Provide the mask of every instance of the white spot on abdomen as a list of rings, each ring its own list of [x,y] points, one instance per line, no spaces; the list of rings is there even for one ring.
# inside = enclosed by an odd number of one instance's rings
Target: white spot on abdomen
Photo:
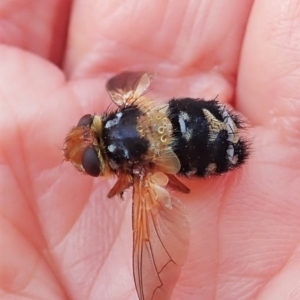
[[[191,128],[187,128],[186,120],[187,121],[191,120],[190,119],[189,115],[185,112],[181,111],[179,114],[178,119],[179,124],[181,133],[182,133],[182,135],[188,142],[191,138],[193,133]]]
[[[227,157],[229,161],[233,164],[234,164],[234,159],[233,161],[234,153],[234,149],[233,145],[230,144],[228,147],[227,152]]]
[[[233,143],[237,143],[239,139],[239,136],[237,128],[235,123],[229,113],[224,106],[220,111],[227,129],[228,137],[228,141],[232,142]]]
[[[184,120],[182,116],[180,114],[178,118],[178,119],[180,127],[180,130],[183,135],[185,134],[187,130],[185,121]]]

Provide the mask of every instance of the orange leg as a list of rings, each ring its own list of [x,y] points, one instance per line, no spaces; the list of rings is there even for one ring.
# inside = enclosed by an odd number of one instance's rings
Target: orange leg
[[[110,198],[117,195],[121,197],[122,199],[122,195],[125,190],[131,186],[132,186],[133,182],[132,176],[128,174],[124,174],[120,173],[117,181],[109,192],[107,196]]]
[[[168,176],[169,180],[168,185],[169,187],[186,194],[190,192],[190,189],[186,186],[175,176],[171,174],[165,174]]]

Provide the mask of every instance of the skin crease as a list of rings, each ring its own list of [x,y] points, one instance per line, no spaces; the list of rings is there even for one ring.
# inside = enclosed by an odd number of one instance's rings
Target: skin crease
[[[189,255],[171,299],[244,299],[300,299],[300,200],[300,103],[299,99],[300,59],[300,47],[298,30],[300,23],[300,4],[295,0],[222,1],[198,0],[182,1],[74,1],[72,8],[69,1],[28,1],[27,6],[16,0],[1,3],[0,66],[0,299],[110,299],[137,299],[132,274],[131,257],[132,245],[130,192],[126,193],[125,201],[105,197],[114,180],[96,179],[80,174],[68,163],[63,163],[60,149],[67,133],[84,113],[102,113],[111,102],[103,86],[109,77],[124,70],[144,70],[158,73],[149,93],[158,100],[179,96],[214,98],[229,103],[244,114],[250,124],[249,137],[252,141],[252,154],[247,164],[237,171],[217,178],[183,180],[192,190],[191,194],[180,197],[187,209],[191,230]],[[47,4],[51,18],[42,17],[43,3]],[[68,31],[66,25],[69,17],[70,21]]]

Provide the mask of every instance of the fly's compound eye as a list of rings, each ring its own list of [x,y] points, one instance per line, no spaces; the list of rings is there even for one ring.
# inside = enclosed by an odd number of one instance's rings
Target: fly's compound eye
[[[84,152],[82,158],[82,166],[87,174],[94,177],[98,177],[100,173],[100,163],[96,150],[93,148],[87,148]]]
[[[92,124],[93,120],[93,118],[91,114],[87,114],[83,116],[83,118],[82,116],[78,122],[77,127],[85,126],[89,126],[89,128]]]

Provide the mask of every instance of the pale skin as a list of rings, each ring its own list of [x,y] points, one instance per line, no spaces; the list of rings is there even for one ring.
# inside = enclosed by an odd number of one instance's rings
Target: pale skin
[[[191,229],[189,255],[171,299],[250,299],[299,299],[300,291],[300,98],[300,43],[299,39],[300,13],[299,0],[276,1],[260,0],[253,5],[253,1],[134,1],[74,1],[71,14],[69,1],[13,1],[0,3],[1,19],[0,46],[0,213],[0,299],[73,299],[137,299],[132,273],[131,258],[132,243],[130,193],[126,193],[124,201],[105,198],[115,180],[96,179],[80,174],[68,162],[61,165],[63,140],[70,129],[85,113],[102,113],[111,102],[103,86],[109,77],[124,70],[143,70],[157,73],[151,92],[157,100],[183,96],[213,98],[217,95],[219,100],[230,104],[247,118],[250,127],[246,136],[252,140],[252,153],[246,165],[237,171],[217,178],[183,180],[192,190],[190,195],[179,196],[187,209]],[[70,23],[68,33],[66,19],[70,12]]]

